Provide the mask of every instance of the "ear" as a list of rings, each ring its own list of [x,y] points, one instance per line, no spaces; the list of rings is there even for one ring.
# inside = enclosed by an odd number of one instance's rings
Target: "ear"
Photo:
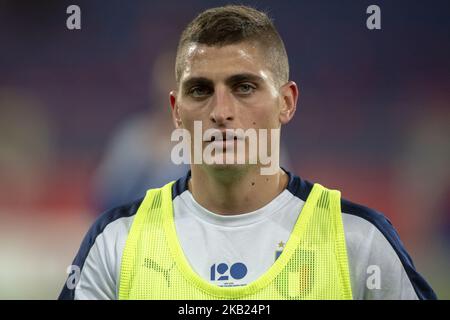
[[[299,91],[297,85],[294,81],[289,81],[280,88],[280,92],[282,100],[282,103],[280,111],[279,120],[281,124],[285,124],[289,122],[293,117],[295,113],[299,94]]]
[[[170,92],[170,100],[172,111],[172,119],[174,124],[176,128],[178,128],[182,127],[182,123],[179,111],[179,109],[177,101],[177,92],[173,90],[173,91]]]

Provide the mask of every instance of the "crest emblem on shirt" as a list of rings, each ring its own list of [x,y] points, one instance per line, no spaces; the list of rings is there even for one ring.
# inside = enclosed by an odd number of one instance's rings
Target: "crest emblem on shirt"
[[[286,245],[287,244],[282,241],[280,241],[277,245],[277,250],[275,250],[275,262],[281,254],[283,250]]]

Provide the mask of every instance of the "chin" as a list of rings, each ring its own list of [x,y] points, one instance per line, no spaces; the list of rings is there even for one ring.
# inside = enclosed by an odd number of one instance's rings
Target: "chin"
[[[210,165],[204,165],[205,169],[210,172],[216,175],[226,177],[226,176],[230,178],[234,177],[239,176],[249,171],[250,168],[254,166],[255,165],[243,164],[212,164]]]

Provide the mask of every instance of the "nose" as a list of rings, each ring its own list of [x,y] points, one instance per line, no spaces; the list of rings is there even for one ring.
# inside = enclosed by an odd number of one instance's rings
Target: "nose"
[[[216,88],[214,96],[211,102],[211,107],[210,120],[218,126],[225,126],[229,122],[233,121],[235,116],[234,113],[235,112],[234,103],[231,93],[227,92],[226,88]]]

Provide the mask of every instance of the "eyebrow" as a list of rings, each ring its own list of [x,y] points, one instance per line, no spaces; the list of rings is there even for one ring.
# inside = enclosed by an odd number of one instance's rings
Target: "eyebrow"
[[[225,85],[231,86],[237,83],[246,81],[262,83],[264,80],[263,78],[257,75],[250,73],[242,73],[240,74],[236,74],[229,77],[225,81]],[[195,85],[201,85],[213,87],[214,86],[213,81],[207,78],[203,77],[193,77],[186,80],[182,83],[183,92],[188,89]]]
[[[259,83],[264,82],[264,79],[261,77],[257,75],[250,73],[241,73],[243,74],[238,74],[231,76],[225,80],[225,83],[228,85],[232,85],[236,83],[248,81],[251,82],[257,82]]]
[[[192,87],[196,85],[210,86],[211,87],[213,86],[213,82],[209,79],[204,77],[192,77],[183,82],[182,85],[183,91],[185,91]]]

